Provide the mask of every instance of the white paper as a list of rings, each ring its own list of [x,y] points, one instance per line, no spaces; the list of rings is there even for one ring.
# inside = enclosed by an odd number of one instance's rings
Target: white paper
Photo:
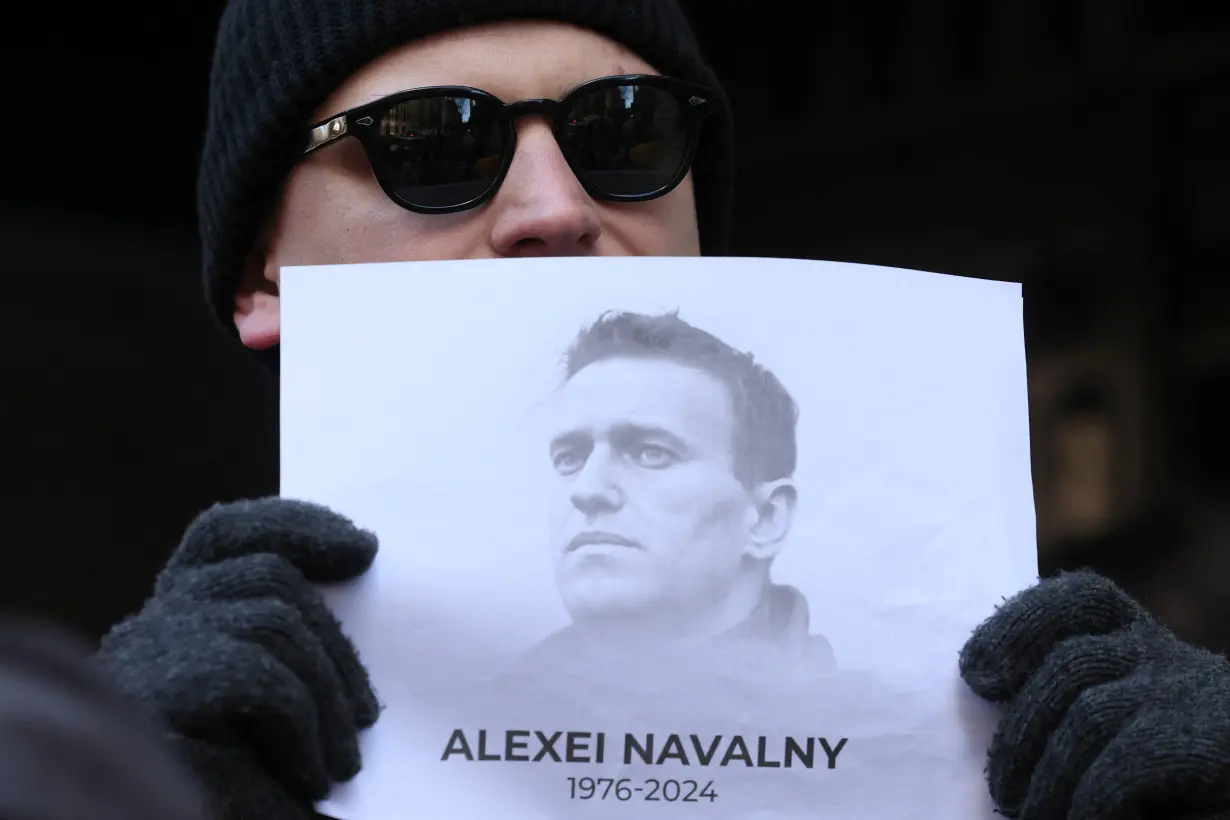
[[[958,681],[957,650],[999,601],[1037,577],[1020,285],[865,266],[767,259],[561,259],[290,268],[282,271],[282,494],[324,503],[378,533],[382,550],[367,576],[327,594],[372,673],[386,711],[363,739],[364,769],[319,808],[344,820],[596,820],[608,818],[735,818],[745,820],[992,818],[982,771],[994,714]],[[580,331],[611,310],[655,315],[671,311],[771,370],[797,403],[797,467],[787,479],[773,479],[770,412],[740,426],[729,386],[710,375],[654,357],[601,359],[564,381],[563,356]],[[564,547],[583,530],[622,536],[635,544]],[[535,732],[562,734],[540,761],[466,759],[486,754],[535,757],[543,745]],[[741,379],[743,396],[765,379]]]

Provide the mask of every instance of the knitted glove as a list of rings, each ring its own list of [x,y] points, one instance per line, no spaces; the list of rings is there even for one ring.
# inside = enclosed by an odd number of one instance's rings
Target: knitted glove
[[[213,814],[218,820],[312,818],[311,804],[327,795],[332,783],[348,780],[360,770],[358,731],[373,724],[380,710],[365,669],[312,582],[340,582],[360,575],[372,564],[377,548],[376,537],[320,506],[274,498],[217,506],[203,513],[191,526],[156,583],[154,595],[137,615],[120,624],[104,639],[97,659],[120,688],[160,718],[173,734],[173,739],[214,800]]]
[[[1226,659],[1182,643],[1110,581],[1085,571],[1046,580],[1011,599],[975,631],[960,655],[961,676],[977,695],[1007,705],[989,750],[987,776],[991,794],[1002,815],[1023,820],[1206,820],[1230,818],[1230,666]]]

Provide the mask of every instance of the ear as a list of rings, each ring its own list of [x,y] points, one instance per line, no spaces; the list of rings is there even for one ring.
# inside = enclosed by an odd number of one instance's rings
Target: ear
[[[797,500],[797,491],[791,479],[781,479],[776,481],[761,483],[752,492],[752,507],[749,511],[748,532],[748,551],[751,556],[760,559],[771,559],[779,553],[792,526]]]
[[[246,347],[256,350],[269,349],[280,342],[280,320],[279,269],[273,265],[267,250],[267,237],[263,235],[259,238],[257,246],[249,256],[236,290],[233,320],[242,342]]]

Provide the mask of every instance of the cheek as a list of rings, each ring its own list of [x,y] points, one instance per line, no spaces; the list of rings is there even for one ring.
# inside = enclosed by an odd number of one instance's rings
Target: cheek
[[[629,255],[644,256],[696,256],[700,255],[699,238],[691,177],[690,174],[675,190],[662,198],[641,203],[601,203],[603,233]]]
[[[472,257],[477,244],[473,237],[482,235],[473,214],[430,216],[416,214],[399,207],[389,199],[370,176],[330,166],[321,167],[305,164],[294,171],[285,186],[275,230],[270,243],[270,257],[278,266],[431,260]]]
[[[559,480],[557,475],[549,493],[546,506],[548,519],[552,528],[557,530],[567,525],[575,510],[571,500],[570,491],[568,484]]]
[[[717,537],[727,541],[732,533],[741,528],[746,507],[745,497],[741,486],[724,480],[707,480],[703,477],[680,475],[671,482],[671,487],[660,486],[644,494],[652,510],[651,517],[662,532],[673,532],[679,539],[711,541]]]

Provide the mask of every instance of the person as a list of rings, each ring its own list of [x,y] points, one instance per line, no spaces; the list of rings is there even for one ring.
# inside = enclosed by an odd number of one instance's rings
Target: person
[[[623,731],[652,736],[664,726],[712,727],[729,736],[791,736],[803,714],[816,726],[835,725],[834,709],[853,693],[887,702],[893,695],[871,676],[851,674],[840,680],[829,640],[811,631],[808,601],[800,591],[771,577],[775,560],[787,544],[796,507],[797,402],[775,374],[754,358],[672,313],[652,315],[611,311],[582,329],[565,352],[561,383],[545,406],[543,453],[549,466],[550,556],[559,595],[571,622],[521,654],[486,685],[465,694],[454,680],[440,703],[448,703],[476,725],[618,726]],[[740,820],[771,809],[779,820],[808,820],[820,782],[805,768],[778,774],[771,789],[763,788],[763,770],[722,766],[720,794],[705,809],[707,817]],[[558,778],[550,769],[516,770],[517,786],[549,804]],[[596,777],[638,779],[643,773],[615,758],[591,768]],[[596,817],[622,813],[626,806],[586,806]],[[862,755],[882,750],[878,738],[858,743]],[[574,804],[550,816],[573,817]]]
[[[767,675],[791,672],[822,677],[836,667],[831,645],[822,635],[810,633],[808,602],[798,590],[770,578],[774,560],[785,546],[796,508],[797,404],[778,377],[753,358],[671,313],[653,316],[612,311],[582,330],[566,353],[564,379],[549,414],[547,456],[555,479],[551,506],[552,554],[557,587],[572,623],[533,648],[520,662],[532,669],[565,664],[572,668],[592,661],[612,671],[644,667],[646,654],[728,664]],[[628,652],[639,659],[635,665],[624,662]]]
[[[198,197],[206,295],[219,319],[276,371],[280,326],[278,272],[282,265],[548,255],[720,255],[726,251],[733,173],[731,108],[675,0],[351,0],[231,0],[222,16],[213,62]],[[190,525],[143,608],[104,637],[97,660],[118,686],[167,727],[168,740],[197,774],[214,818],[311,818],[313,803],[359,771],[358,733],[379,718],[379,704],[360,660],[312,585],[361,575],[375,558],[376,538],[327,510],[291,499],[239,501],[209,509]],[[1007,706],[988,760],[988,784],[1002,812],[1021,818],[1227,817],[1230,810],[1230,676],[1222,659],[1181,644],[1108,581],[1079,573],[1043,581],[1010,601],[973,635],[960,660],[961,672],[977,694]]]
[[[169,758],[154,725],[115,692],[89,663],[90,654],[85,641],[53,624],[12,615],[0,616],[0,816],[9,820],[206,820],[191,775]]]

